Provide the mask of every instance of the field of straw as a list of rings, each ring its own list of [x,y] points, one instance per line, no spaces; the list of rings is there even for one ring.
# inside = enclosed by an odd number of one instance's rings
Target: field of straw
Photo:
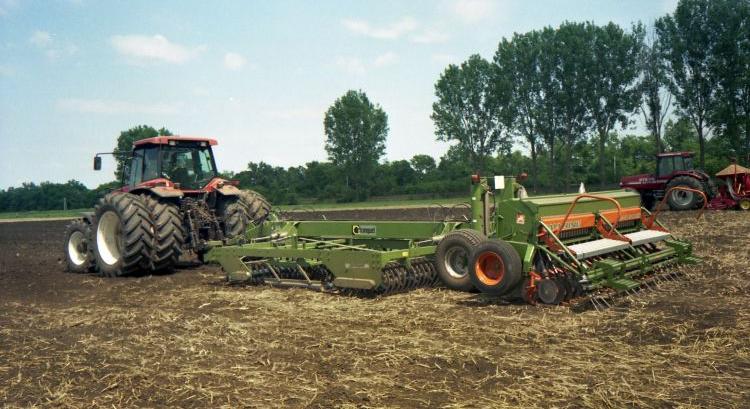
[[[750,214],[732,211],[708,213],[698,221],[694,212],[665,214],[664,220],[677,234],[693,242],[704,263],[687,269],[685,279],[629,300],[626,308],[573,313],[565,309],[503,304],[477,295],[430,288],[372,300],[317,293],[308,290],[227,286],[217,266],[184,269],[172,275],[114,279],[64,273],[60,262],[64,222],[0,223],[0,406],[109,407],[272,407],[351,408],[390,407],[471,408],[502,407],[548,408],[583,407],[750,407]]]

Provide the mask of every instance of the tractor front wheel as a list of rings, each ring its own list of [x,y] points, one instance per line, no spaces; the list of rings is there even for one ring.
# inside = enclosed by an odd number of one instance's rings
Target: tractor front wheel
[[[95,220],[93,245],[97,269],[101,275],[111,277],[123,276],[151,269],[151,256],[154,237],[154,227],[148,210],[141,197],[128,193],[111,193],[101,198],[95,209]]]
[[[750,210],[750,199],[741,199],[738,203],[738,209],[746,211]]]
[[[224,233],[227,238],[233,238],[242,235],[251,224],[256,225],[261,224],[269,215],[271,207],[270,203],[260,194],[251,190],[242,190],[240,194],[231,198],[225,202],[220,211],[222,217],[224,222]]]
[[[86,273],[94,271],[94,258],[91,249],[92,232],[90,224],[82,219],[77,219],[72,222],[66,227],[64,252],[66,257],[66,267],[69,272],[78,273]]]
[[[436,250],[436,264],[438,276],[445,286],[451,289],[461,291],[472,291],[474,288],[469,277],[469,260],[475,246],[487,239],[484,235],[474,230],[468,229],[460,229],[449,233],[439,243]]]
[[[523,277],[522,270],[522,263],[519,255],[513,247],[506,242],[497,240],[490,240],[479,244],[475,249],[470,259],[470,265],[469,276],[474,286],[482,292],[496,296],[500,296],[506,294],[520,283]]]

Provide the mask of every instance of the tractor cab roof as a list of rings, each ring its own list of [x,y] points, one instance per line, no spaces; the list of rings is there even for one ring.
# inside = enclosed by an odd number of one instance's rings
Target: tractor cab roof
[[[205,142],[211,146],[217,145],[218,143],[215,139],[203,137],[182,136],[178,135],[172,136],[160,136],[139,140],[134,142],[133,145],[135,147],[148,144],[167,145],[171,142]]]
[[[673,157],[677,156],[686,157],[693,157],[695,153],[687,151],[683,151],[681,152],[665,152],[657,154],[657,157]]]

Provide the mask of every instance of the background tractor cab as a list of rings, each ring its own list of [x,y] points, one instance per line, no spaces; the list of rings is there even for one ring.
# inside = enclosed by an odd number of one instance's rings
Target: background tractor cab
[[[619,187],[636,191],[640,194],[643,206],[650,209],[657,201],[662,199],[668,191],[674,187],[684,187],[704,192],[709,199],[713,196],[714,188],[708,175],[704,172],[693,167],[693,152],[669,152],[656,155],[657,163],[655,174],[644,174],[622,177]],[[672,210],[687,210],[695,208],[703,201],[700,194],[684,190],[672,190],[667,198],[667,202]]]

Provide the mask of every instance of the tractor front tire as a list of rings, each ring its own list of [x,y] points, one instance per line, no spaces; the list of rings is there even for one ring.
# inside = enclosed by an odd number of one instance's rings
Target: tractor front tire
[[[436,267],[438,276],[445,286],[451,289],[466,292],[471,291],[475,288],[469,277],[469,260],[474,249],[479,244],[487,239],[484,235],[474,230],[468,229],[460,229],[448,233],[439,243],[436,250]]]
[[[100,275],[110,277],[124,276],[151,269],[151,257],[154,238],[154,225],[147,207],[141,197],[128,193],[116,193],[106,194],[95,207],[95,220],[93,245],[97,269]]]
[[[242,236],[250,224],[257,225],[265,221],[270,212],[271,206],[269,202],[260,194],[251,190],[243,190],[236,196],[227,201],[220,212],[224,221],[224,237],[231,238]]]
[[[176,204],[145,195],[142,198],[150,214],[151,219],[154,223],[154,242],[152,247],[151,262],[151,269],[160,272],[167,272],[172,270],[176,265],[179,259],[185,239],[186,233],[180,213],[179,208]]]
[[[92,250],[92,233],[90,224],[82,219],[77,219],[72,222],[66,227],[64,251],[65,255],[67,271],[74,273],[88,273],[94,271],[94,258]]]
[[[739,210],[743,210],[746,211],[750,210],[750,199],[746,198],[742,198],[744,199],[740,199],[737,206]]]
[[[690,210],[695,208],[703,201],[702,196],[696,193],[682,190],[674,190],[670,193],[669,190],[674,187],[685,187],[701,191],[704,191],[704,186],[700,181],[692,177],[686,176],[677,176],[668,183],[666,191],[669,192],[667,199],[670,209],[679,211],[684,210]]]
[[[496,296],[504,295],[508,293],[520,283],[523,278],[522,263],[519,255],[513,247],[506,242],[498,240],[489,240],[481,243],[475,248],[470,260],[469,276],[472,283],[481,292]]]

